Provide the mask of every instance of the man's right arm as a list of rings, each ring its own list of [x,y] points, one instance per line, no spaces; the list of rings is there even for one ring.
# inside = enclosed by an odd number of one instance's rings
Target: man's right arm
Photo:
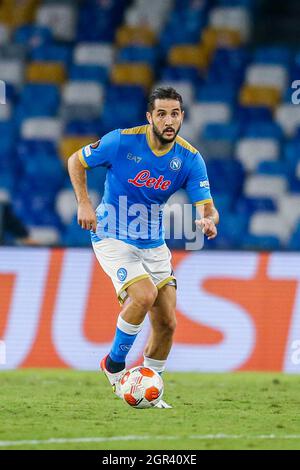
[[[77,217],[78,223],[83,229],[96,231],[97,221],[96,215],[89,198],[87,187],[86,169],[83,166],[79,158],[79,153],[75,152],[68,160],[68,170],[72,184],[76,197],[78,204],[78,208]]]

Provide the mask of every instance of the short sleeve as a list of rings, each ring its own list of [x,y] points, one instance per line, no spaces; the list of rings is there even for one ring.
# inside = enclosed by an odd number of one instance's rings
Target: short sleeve
[[[94,143],[88,145],[79,150],[79,158],[82,164],[86,168],[93,168],[98,166],[111,167],[114,162],[119,148],[120,138],[120,130],[114,130],[105,135],[98,141]]]
[[[194,204],[198,203],[203,204],[212,200],[207,172],[205,163],[202,157],[198,152],[193,156],[184,188],[185,188],[192,203]]]

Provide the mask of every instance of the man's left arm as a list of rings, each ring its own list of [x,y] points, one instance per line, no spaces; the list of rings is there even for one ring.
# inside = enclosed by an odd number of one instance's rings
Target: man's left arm
[[[210,201],[203,204],[196,204],[197,210],[200,216],[200,219],[196,219],[195,223],[202,231],[208,238],[208,240],[215,238],[217,235],[217,228],[216,226],[219,222],[219,214],[212,201]]]
[[[219,221],[219,215],[217,210],[214,205],[212,196],[211,195],[209,182],[205,163],[201,155],[197,152],[190,161],[190,169],[185,187],[192,203],[196,205],[200,218],[196,220],[196,224],[209,239],[214,239],[217,235],[217,230],[216,226]]]

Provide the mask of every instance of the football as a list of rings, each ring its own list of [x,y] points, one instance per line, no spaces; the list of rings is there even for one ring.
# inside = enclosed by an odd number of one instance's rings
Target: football
[[[164,389],[163,381],[160,375],[152,369],[144,366],[138,366],[127,371],[122,378],[120,382],[120,390],[124,401],[132,407],[142,409],[149,408],[156,405],[162,397]]]

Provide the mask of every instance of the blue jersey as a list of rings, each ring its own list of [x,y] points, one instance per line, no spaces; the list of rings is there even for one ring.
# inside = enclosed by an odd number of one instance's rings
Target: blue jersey
[[[181,188],[186,190],[192,203],[204,203],[212,201],[205,163],[198,151],[181,137],[177,136],[171,149],[163,152],[154,151],[151,147],[149,138],[150,126],[146,125],[127,129],[115,130],[107,134],[99,141],[85,147],[79,151],[80,161],[86,169],[98,166],[107,166],[107,173],[103,198],[96,211],[98,223],[96,234],[91,234],[93,243],[107,237],[120,239],[141,248],[151,248],[159,246],[164,243],[164,233],[162,219],[163,206],[171,195]]]

